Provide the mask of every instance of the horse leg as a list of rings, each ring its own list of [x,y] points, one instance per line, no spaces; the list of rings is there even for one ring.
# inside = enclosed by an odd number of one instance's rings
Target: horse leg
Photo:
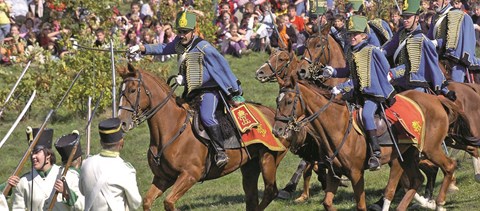
[[[445,203],[447,191],[449,186],[453,179],[454,171],[456,167],[456,162],[450,158],[446,156],[440,145],[434,146],[427,146],[424,148],[424,152],[427,156],[430,161],[431,161],[443,171],[444,177],[443,181],[441,185],[439,193],[436,199],[437,210],[442,210]]]
[[[355,200],[357,204],[357,210],[366,210],[366,203],[364,185],[364,174],[363,170],[357,169],[352,169],[351,172],[351,176],[350,181],[351,179],[352,186],[354,193]]]
[[[327,170],[325,165],[324,164],[320,164],[317,162],[315,162],[315,165],[313,167],[314,172],[316,173],[318,177],[318,181],[319,181],[322,187],[322,190],[325,190],[327,186]]]
[[[168,188],[172,186],[173,183],[171,181],[163,180],[159,177],[154,176],[152,183],[149,188],[143,200],[143,209],[147,211],[151,209],[153,202],[165,192]]]
[[[312,172],[314,165],[313,163],[307,162],[306,165],[306,167],[303,172],[303,182],[304,180],[303,186],[303,190],[302,194],[298,198],[293,201],[297,203],[302,203],[308,200],[309,196],[309,189],[310,181],[312,174]]]
[[[478,152],[476,148],[475,149],[476,156],[472,156],[472,160],[474,169],[475,178],[476,182],[480,182],[480,157],[478,156]]]
[[[176,210],[175,207],[175,202],[185,194],[193,185],[197,183],[200,177],[200,175],[194,176],[190,173],[185,171],[180,173],[175,182],[173,185],[173,189],[172,190],[169,194],[164,201],[164,207],[166,211],[172,211]]]
[[[420,168],[425,174],[427,178],[427,184],[426,182],[424,197],[428,200],[432,199],[437,175],[438,171],[439,168],[429,161],[425,159],[424,159],[420,161]]]
[[[260,168],[258,160],[254,159],[255,160],[251,160],[241,167],[243,191],[245,192],[246,210],[250,211],[251,210],[255,210],[259,203],[258,198],[258,179],[260,172]]]
[[[411,147],[403,153],[403,157],[408,158],[403,161],[398,163],[401,165],[395,165],[391,168],[398,168],[398,167],[402,168],[405,173],[408,177],[409,183],[408,189],[405,194],[398,206],[396,210],[407,210],[408,206],[414,197],[418,188],[422,185],[424,178],[419,169],[419,152],[415,147]]]
[[[264,210],[275,198],[278,192],[276,181],[277,161],[276,163],[277,155],[283,152],[265,152],[260,158],[260,162],[264,184],[264,192],[262,200],[259,205],[257,210]]]
[[[333,172],[332,174],[331,168],[328,172],[327,177],[327,184],[325,190],[325,195],[322,203],[325,209],[329,211],[333,211],[337,209],[333,206],[333,199],[335,195],[337,190],[340,183],[340,180],[334,177]]]

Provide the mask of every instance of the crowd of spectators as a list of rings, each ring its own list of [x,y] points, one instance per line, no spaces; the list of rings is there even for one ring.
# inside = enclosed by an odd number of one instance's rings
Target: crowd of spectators
[[[53,57],[58,58],[69,53],[69,49],[59,45],[58,41],[67,38],[73,39],[77,36],[91,37],[92,41],[89,47],[102,48],[110,48],[110,38],[116,38],[124,48],[141,43],[146,44],[168,43],[173,41],[176,36],[172,22],[163,21],[159,11],[162,4],[174,6],[178,3],[174,0],[151,0],[145,3],[141,1],[132,1],[128,11],[123,14],[116,7],[110,8],[114,11],[112,17],[98,17],[86,8],[78,8],[74,15],[75,19],[84,23],[80,34],[73,35],[69,26],[62,26],[61,19],[65,17],[65,5],[60,4],[50,5],[47,1],[40,5],[36,5],[38,1],[31,1],[26,18],[20,21],[15,19],[11,12],[11,5],[4,0],[0,0],[0,63],[10,63],[19,55],[33,46],[37,45],[46,50],[50,51]],[[345,31],[346,21],[352,13],[347,3],[344,11],[339,11],[337,7],[331,6],[324,16],[317,17],[316,13],[309,13],[313,1],[303,0],[220,0],[216,6],[216,19],[213,21],[216,27],[215,42],[221,53],[240,57],[253,51],[268,52],[273,48],[282,47],[292,49],[301,54],[305,48],[304,43],[310,34],[314,33],[314,26],[327,21],[331,21],[332,25],[331,33],[338,37],[346,37]],[[480,4],[475,1],[452,0],[452,5],[463,10],[471,15],[477,32],[477,45],[480,45]],[[435,14],[430,0],[422,0],[423,11],[421,17],[422,29],[427,31],[432,18]],[[390,20],[386,20],[394,33],[404,25],[397,7],[390,9]],[[158,61],[166,61],[172,56],[158,56],[153,58]],[[343,47],[347,44],[344,39],[339,41]],[[185,3],[193,6],[195,1],[191,0]],[[111,24],[102,24],[108,20]],[[114,26],[107,28],[99,26]]]

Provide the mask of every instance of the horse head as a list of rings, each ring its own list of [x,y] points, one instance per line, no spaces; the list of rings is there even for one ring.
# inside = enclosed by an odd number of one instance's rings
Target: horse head
[[[123,80],[121,85],[120,96],[120,100],[118,108],[118,118],[120,118],[122,122],[122,127],[124,131],[128,131],[133,128],[137,126],[140,122],[143,114],[150,107],[151,101],[151,94],[145,84],[144,79],[141,71],[136,69],[133,65],[129,63],[127,67],[120,67],[116,69]]]
[[[278,50],[272,51],[268,61],[265,62],[256,72],[256,79],[263,83],[266,82],[273,82],[279,79],[283,79],[287,74],[287,70],[292,62],[296,60],[296,56],[294,52],[280,49]]]

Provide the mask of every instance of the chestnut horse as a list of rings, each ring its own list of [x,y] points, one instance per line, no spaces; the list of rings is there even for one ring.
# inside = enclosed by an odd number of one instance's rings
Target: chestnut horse
[[[299,71],[297,70],[302,78],[308,78],[317,77],[321,79],[323,77],[313,73],[312,69],[317,69],[325,64],[337,64],[345,61],[345,57],[340,53],[329,53],[323,49],[329,49],[328,46],[340,46],[329,37],[328,31],[323,30],[319,36],[315,36],[307,40],[306,46],[308,50],[305,56],[305,61],[314,61],[316,62],[303,63]],[[480,86],[475,84],[465,84],[452,82],[447,86],[451,90],[456,91],[457,95],[457,99],[454,103],[458,106],[466,113],[465,119],[469,126],[470,131],[466,137],[480,137],[480,125],[475,123],[480,117],[480,94]],[[480,162],[479,155],[477,150],[478,146],[478,141],[469,141],[463,137],[459,137],[457,136],[455,141],[449,137],[446,142],[447,145],[453,148],[464,150],[471,155],[472,154],[475,172],[475,178],[477,182],[480,182]],[[433,166],[429,161],[422,160],[421,164],[421,168],[425,173],[427,177],[427,187],[425,190],[425,194],[428,199],[432,196],[436,178],[438,167]],[[458,189],[453,182],[450,188],[453,190]],[[336,48],[330,47],[332,49]]]
[[[338,180],[334,180],[335,172],[346,175],[351,181],[358,210],[366,210],[364,183],[364,171],[368,157],[365,137],[359,133],[351,130],[351,112],[345,103],[334,99],[329,90],[321,88],[307,81],[298,81],[294,76],[282,84],[277,103],[276,119],[273,131],[278,136],[288,139],[296,128],[301,127],[310,122],[320,136],[322,149],[327,151],[328,160],[331,164],[327,179],[326,193],[323,203],[326,210],[334,210],[333,199],[339,184]],[[451,104],[446,99],[444,104],[435,96],[415,91],[406,91],[401,94],[413,100],[418,104],[425,116],[425,138],[422,153],[436,165],[440,167],[445,174],[437,200],[439,208],[445,204],[447,189],[452,180],[456,164],[453,160],[446,156],[441,145],[447,134],[449,127],[450,117],[444,109],[444,105],[450,108]],[[411,145],[405,144],[399,144],[400,151],[405,160],[401,162],[392,162],[390,173],[389,183],[396,185],[404,172],[408,176],[410,183],[407,191],[397,208],[405,211],[424,179],[419,170],[419,150]],[[398,159],[398,154],[392,146],[381,146],[382,153],[381,162],[385,164]],[[393,198],[394,191],[389,193],[384,197],[389,200]]]
[[[150,142],[148,150],[148,163],[154,175],[152,183],[143,200],[143,210],[150,210],[153,202],[165,192],[168,188],[172,187],[171,191],[164,200],[164,210],[175,210],[175,203],[195,184],[201,180],[211,180],[228,174],[240,168],[243,176],[242,182],[245,193],[246,210],[264,210],[271,201],[275,198],[278,191],[276,184],[276,173],[277,167],[287,151],[281,152],[272,151],[261,144],[253,144],[244,149],[226,150],[230,159],[227,165],[221,169],[212,164],[209,171],[207,166],[209,150],[205,144],[198,140],[194,134],[190,119],[190,114],[187,109],[177,104],[173,91],[164,80],[146,71],[136,69],[129,63],[128,68],[124,67],[117,69],[123,80],[119,110],[119,117],[123,123],[123,127],[127,131],[133,128],[142,119],[147,121],[150,131]],[[272,125],[274,121],[274,110],[265,106],[255,105]],[[258,184],[258,177],[262,172],[265,187],[262,200],[259,204]],[[282,144],[288,147],[288,143],[282,140]],[[247,156],[249,152],[251,159]]]

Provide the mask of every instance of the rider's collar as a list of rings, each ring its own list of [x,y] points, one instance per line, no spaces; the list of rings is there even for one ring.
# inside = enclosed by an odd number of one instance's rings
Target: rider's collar
[[[438,11],[437,10],[437,14],[442,15],[444,15],[450,11],[453,7],[449,4],[448,3],[445,7]]]
[[[368,43],[367,40],[365,40],[361,42],[357,45],[356,46],[352,46],[352,50],[355,51],[357,51],[361,49],[365,46],[369,44]]]

